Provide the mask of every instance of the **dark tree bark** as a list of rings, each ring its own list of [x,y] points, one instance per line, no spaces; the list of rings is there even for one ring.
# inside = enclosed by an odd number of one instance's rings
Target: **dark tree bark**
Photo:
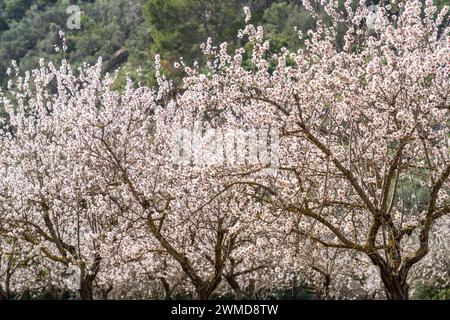
[[[400,274],[395,274],[390,270],[380,270],[380,274],[384,287],[385,292],[387,299],[392,300],[409,300],[409,286],[406,279],[407,275],[405,272],[400,272]]]
[[[111,291],[113,290],[113,286],[111,285],[106,288],[107,289],[102,289],[101,292],[101,296],[103,300],[108,300],[108,296]]]
[[[9,293],[0,286],[0,300],[9,300]]]
[[[81,301],[82,300],[92,300],[94,299],[93,292],[93,284],[96,277],[99,271],[100,265],[100,263],[102,259],[100,255],[96,253],[94,261],[92,265],[89,270],[89,273],[86,273],[86,270],[82,269],[80,283],[80,287],[79,292]]]
[[[79,291],[81,300],[93,300],[93,287],[92,282],[85,278],[80,281],[80,289]]]

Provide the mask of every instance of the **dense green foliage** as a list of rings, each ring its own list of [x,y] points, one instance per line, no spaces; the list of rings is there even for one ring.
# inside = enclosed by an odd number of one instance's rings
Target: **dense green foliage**
[[[150,28],[142,14],[144,0],[129,1],[125,0],[71,1],[65,0],[0,0],[0,75],[0,84],[5,85],[4,75],[12,59],[16,60],[21,68],[26,70],[36,66],[40,58],[49,59],[56,61],[62,59],[62,53],[57,54],[54,49],[54,45],[60,45],[60,40],[58,34],[60,30],[65,31],[68,43],[68,58],[73,66],[83,62],[93,63],[101,56],[105,62],[105,66],[109,65],[110,60],[119,49],[126,48],[129,53],[129,61],[144,61],[148,60],[146,53],[151,44]],[[67,7],[76,2],[81,10],[81,29],[68,30],[66,23],[70,16],[67,12]]]
[[[449,300],[450,298],[450,287],[447,286],[446,288],[442,289],[443,288],[427,285],[422,285],[417,288],[414,293],[412,298],[414,299],[421,300]]]
[[[55,52],[54,45],[60,45],[59,30],[65,31],[68,43],[67,57],[74,67],[83,62],[93,63],[101,56],[105,63],[105,71],[111,71],[121,66],[118,85],[123,84],[126,74],[146,84],[153,84],[153,60],[156,53],[160,54],[164,71],[176,80],[180,78],[173,69],[173,63],[181,57],[189,64],[200,59],[200,45],[210,36],[215,44],[225,41],[229,42],[230,47],[238,45],[236,35],[238,30],[244,26],[243,6],[250,6],[252,13],[252,23],[264,26],[267,38],[271,39],[272,49],[275,51],[286,45],[292,49],[301,45],[294,28],[304,31],[314,27],[315,21],[302,6],[299,0],[132,0],[0,0],[0,86],[5,86],[6,82],[5,72],[12,60],[16,60],[23,71],[37,66],[39,58],[55,61],[62,59],[63,55]],[[66,10],[72,4],[78,5],[81,11],[81,28],[70,30],[66,24],[71,13]],[[450,0],[434,0],[438,7],[448,4]],[[119,52],[125,52],[125,59],[116,59]],[[136,70],[138,66],[142,67],[142,74],[138,76]],[[368,3],[378,3],[380,0],[367,0]],[[323,12],[318,15],[324,17]]]
[[[82,0],[0,0],[0,87],[6,84],[5,72],[12,60],[16,60],[23,71],[37,66],[39,58],[55,61],[62,59],[62,54],[55,53],[54,45],[60,45],[59,30],[65,31],[68,42],[68,50],[67,57],[74,66],[83,62],[94,63],[100,55],[105,62],[106,70],[110,71],[122,65],[119,83],[123,82],[126,73],[137,80],[136,67],[141,66],[143,71],[140,80],[147,84],[152,84],[152,69],[155,52],[161,55],[164,71],[169,74],[173,72],[172,64],[182,56],[188,64],[200,59],[200,44],[211,36],[215,44],[227,40],[231,47],[238,44],[236,40],[237,31],[244,26],[243,6],[248,5],[252,11],[252,23],[264,25],[276,49],[288,44],[292,47],[299,44],[294,29],[295,24],[302,30],[306,30],[314,25],[314,21],[300,5],[298,0],[283,1],[279,0],[228,0],[224,1],[206,0]],[[66,11],[71,4],[77,4],[81,10],[81,29],[68,29],[66,23],[71,14]],[[127,53],[127,59],[116,64],[113,57],[123,47]]]

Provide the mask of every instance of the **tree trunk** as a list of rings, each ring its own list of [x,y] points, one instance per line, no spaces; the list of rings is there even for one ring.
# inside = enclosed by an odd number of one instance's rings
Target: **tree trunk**
[[[80,282],[80,291],[79,289],[80,299],[83,300],[93,300],[93,290],[92,281],[91,281],[88,279],[82,279]]]
[[[167,282],[165,278],[161,277],[160,280],[163,286],[165,294],[165,300],[172,300],[172,290],[169,283]]]
[[[205,292],[197,292],[197,299],[200,300],[208,300],[209,298],[209,294],[208,294]]]
[[[321,291],[321,298],[325,300],[329,300],[330,298],[330,291],[331,279],[331,275],[327,274],[324,274],[323,287]]]
[[[108,296],[111,291],[113,290],[113,286],[111,285],[106,288],[107,289],[102,289],[101,291],[102,299],[104,300],[108,300]]]
[[[195,297],[199,300],[209,300],[214,290],[217,286],[215,286],[212,289],[210,284],[207,284],[201,288],[197,288],[196,293],[197,297]]]
[[[236,300],[240,300],[243,298],[244,294],[241,289],[239,284],[235,278],[234,275],[228,274],[225,277],[228,283],[235,293],[235,296]]]
[[[406,280],[407,274],[403,272],[397,275],[392,272],[388,270],[381,270],[380,273],[387,299],[390,300],[409,300],[409,286]]]
[[[100,265],[102,259],[100,255],[96,252],[94,261],[92,265],[89,270],[88,274],[83,266],[81,269],[80,282],[80,288],[79,292],[81,300],[93,300],[93,284],[96,277],[99,271]]]
[[[0,286],[0,300],[9,300],[9,293],[1,287],[1,284]]]
[[[197,288],[196,292],[198,301],[199,300],[209,300],[211,296],[217,287],[220,282],[219,282],[213,281],[215,282],[210,282],[206,284],[200,288]]]

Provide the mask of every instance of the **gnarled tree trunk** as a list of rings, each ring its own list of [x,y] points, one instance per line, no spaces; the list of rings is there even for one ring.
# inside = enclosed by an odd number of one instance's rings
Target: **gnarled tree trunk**
[[[86,278],[80,281],[80,291],[79,289],[80,299],[83,300],[93,300],[93,281],[89,281],[91,280]]]
[[[407,276],[407,272],[401,272],[398,274],[396,274],[390,270],[382,269],[380,272],[381,279],[383,283],[385,292],[387,299],[392,300],[409,300],[409,286],[406,280]]]
[[[93,292],[93,283],[99,271],[100,265],[101,260],[102,260],[101,256],[97,253],[95,257],[94,261],[87,274],[83,267],[81,271],[80,287],[79,291],[80,299],[83,300],[92,300],[94,299]]]

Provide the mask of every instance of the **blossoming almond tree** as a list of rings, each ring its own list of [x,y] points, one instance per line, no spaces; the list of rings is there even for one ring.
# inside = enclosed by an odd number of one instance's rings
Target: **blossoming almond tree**
[[[269,54],[270,42],[264,40],[263,28],[247,25],[238,35],[250,44],[229,54],[226,42],[215,48],[210,40],[204,45],[207,67],[185,66],[184,90],[173,94],[171,83],[160,74],[158,58],[156,65],[158,87],[148,88],[128,82],[123,91],[112,91],[114,76],[101,76],[101,63],[74,72],[65,60],[57,70],[51,63],[21,77],[17,69],[7,92],[0,92],[0,102],[9,115],[0,128],[0,238],[27,242],[19,254],[27,260],[38,253],[39,265],[52,271],[48,278],[61,286],[66,268],[79,269],[79,297],[92,300],[96,288],[104,298],[110,293],[123,298],[128,287],[134,285],[136,295],[146,295],[145,284],[162,286],[166,298],[171,298],[177,288],[201,300],[232,290],[237,298],[263,297],[266,292],[285,285],[290,275],[301,272],[308,283],[318,283],[323,297],[335,296],[349,278],[363,282],[372,277],[364,268],[370,264],[378,271],[388,299],[407,299],[413,277],[426,275],[429,260],[445,257],[446,249],[427,256],[431,244],[441,247],[442,239],[448,239],[449,189],[450,163],[448,145],[449,80],[448,7],[438,14],[429,0],[423,9],[418,1],[398,2],[396,12],[380,5],[375,22],[365,23],[370,10],[364,5],[354,7],[346,0],[344,12],[338,12],[338,1],[320,1],[331,19],[322,21],[301,40],[305,48],[292,52],[285,48],[275,55]],[[343,49],[338,43],[337,24],[346,24]],[[314,14],[312,3],[304,0],[303,5]],[[251,14],[246,8],[247,23]],[[250,61],[243,61],[247,52]]]
[[[91,138],[89,153],[98,155],[97,163],[103,163],[97,174],[111,174],[116,177],[118,186],[112,190],[112,199],[121,209],[121,217],[130,227],[127,232],[134,232],[135,243],[128,250],[146,250],[159,251],[177,263],[189,280],[194,295],[202,299],[210,297],[222,283],[225,267],[240,248],[255,239],[251,214],[242,215],[242,203],[229,193],[215,197],[221,181],[215,178],[212,170],[208,176],[202,171],[189,166],[184,167],[173,163],[171,157],[173,144],[167,132],[177,114],[175,104],[170,102],[162,108],[159,101],[166,94],[163,90],[170,87],[161,77],[159,92],[148,91],[148,95],[140,94],[141,87],[133,91],[129,86],[124,96],[112,93],[108,99],[100,102],[103,107],[99,110]],[[250,273],[256,267],[252,266],[247,270],[239,270],[242,274]],[[134,99],[141,103],[133,104]],[[150,243],[145,237],[151,239]]]
[[[233,177],[228,186],[257,184],[268,191],[256,200],[268,204],[275,216],[284,211],[297,219],[291,230],[326,247],[358,251],[366,255],[379,270],[388,299],[408,299],[408,272],[428,254],[430,233],[437,220],[447,218],[450,211],[449,194],[450,159],[448,146],[449,74],[449,27],[445,22],[448,12],[448,6],[438,13],[430,0],[423,7],[419,1],[397,2],[398,12],[391,16],[386,7],[380,6],[377,30],[368,29],[364,22],[369,10],[364,4],[353,9],[349,0],[345,2],[345,13],[337,12],[338,1],[321,1],[333,22],[329,24],[318,20],[316,30],[309,32],[304,42],[305,48],[293,53],[284,48],[279,55],[269,56],[269,41],[264,41],[262,28],[249,25],[240,33],[240,37],[247,37],[252,45],[251,68],[243,64],[243,47],[230,56],[224,43],[219,48],[206,46],[205,52],[212,57],[208,66],[213,71],[207,76],[195,68],[185,68],[189,75],[185,80],[186,88],[184,94],[191,103],[183,105],[191,115],[198,110],[216,115],[216,123],[276,127],[282,132],[279,150],[279,168],[276,176],[252,177],[254,170],[224,172],[222,176]],[[336,45],[336,25],[344,22],[347,28],[343,50]],[[303,4],[313,12],[308,0]]]
[[[200,298],[208,298],[221,284],[227,264],[232,264],[227,270],[227,277],[236,289],[237,278],[268,267],[268,263],[258,263],[258,258],[247,259],[249,250],[257,251],[254,244],[261,231],[254,229],[251,213],[241,215],[243,201],[228,193],[204,205],[203,200],[214,197],[220,180],[187,167],[183,170],[170,160],[172,142],[166,134],[173,116],[170,105],[163,108],[157,103],[165,97],[170,84],[161,77],[159,91],[142,87],[134,89],[130,81],[123,94],[110,89],[113,77],[100,78],[101,63],[80,71],[80,76],[75,77],[65,60],[60,69],[41,63],[41,68],[20,78],[16,69],[16,82],[11,84],[7,95],[1,97],[9,116],[2,135],[1,148],[2,177],[1,186],[2,235],[26,241],[40,250],[43,259],[53,263],[53,272],[61,286],[66,268],[79,270],[79,284],[75,283],[82,299],[93,299],[96,279],[106,294],[114,288],[114,284],[106,285],[113,274],[115,283],[123,283],[136,274],[132,263],[139,262],[137,274],[148,274],[151,280],[160,279],[168,298],[173,290],[170,284],[183,271],[191,283],[184,288]],[[172,267],[174,262],[178,267],[158,271],[160,262],[167,260]],[[266,261],[270,261],[269,249],[257,252]],[[104,274],[97,278],[102,266]],[[57,94],[52,94],[53,84]]]
[[[79,118],[82,111],[76,107],[78,102],[86,102],[83,116],[89,117],[88,108],[95,108],[93,97],[99,84],[100,69],[95,67],[87,68],[88,77],[84,78],[84,72],[77,78],[73,76],[69,66],[65,61],[58,70],[51,64],[46,68],[41,61],[41,68],[31,74],[27,72],[24,77],[19,77],[16,69],[16,82],[11,84],[7,95],[2,95],[2,102],[9,114],[8,122],[2,133],[1,152],[2,180],[1,179],[2,227],[10,237],[15,237],[30,244],[39,250],[43,258],[53,262],[52,273],[61,287],[65,277],[65,269],[72,267],[80,283],[74,283],[82,299],[93,299],[93,283],[99,271],[101,260],[101,247],[107,244],[102,241],[105,232],[114,230],[117,212],[110,202],[106,202],[104,196],[99,188],[100,180],[108,180],[108,176],[93,177],[92,160],[85,156],[85,145],[80,135]],[[52,93],[52,85],[56,86],[57,94]],[[83,91],[79,86],[78,79],[84,86]]]

